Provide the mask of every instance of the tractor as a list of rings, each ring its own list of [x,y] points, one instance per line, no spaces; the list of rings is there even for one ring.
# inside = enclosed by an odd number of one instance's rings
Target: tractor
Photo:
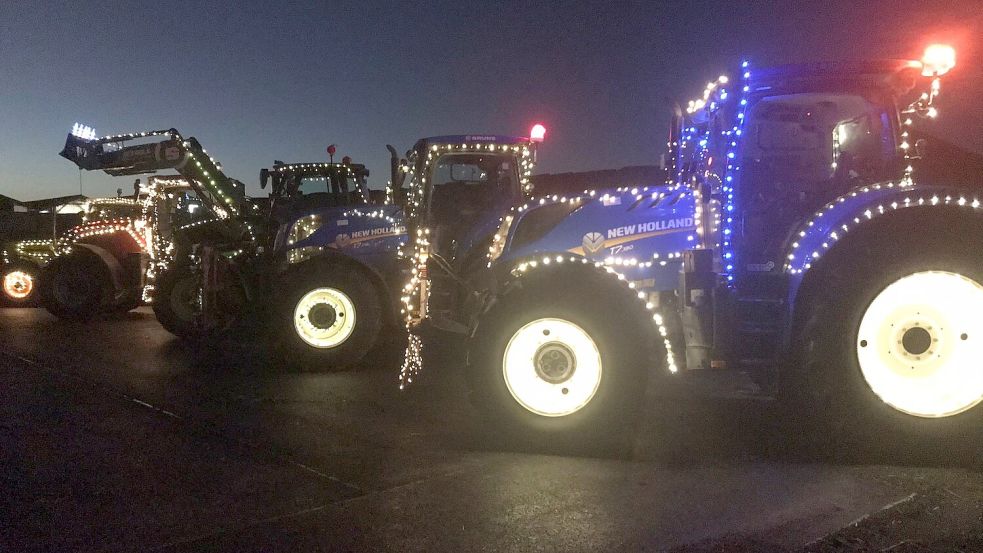
[[[157,234],[158,219],[153,201],[187,193],[191,189],[182,178],[150,177],[145,188],[137,180],[133,197],[95,199],[87,203],[82,224],[71,229],[50,245],[51,251],[41,272],[40,293],[42,307],[62,319],[82,321],[107,312],[125,312],[141,305],[147,262],[151,259],[153,241],[162,239]],[[37,252],[38,256],[50,252]]]
[[[701,96],[675,112],[669,141],[672,163],[668,183],[530,200],[503,217],[485,263],[472,269],[446,261],[453,250],[439,237],[438,189],[422,178],[412,190],[408,226],[416,266],[402,297],[410,341],[401,376],[405,386],[422,370],[431,324],[457,329],[467,342],[467,377],[473,402],[497,426],[540,441],[567,440],[589,442],[625,432],[641,406],[650,376],[684,372],[745,371],[782,401],[791,417],[824,421],[844,433],[922,438],[978,429],[983,400],[983,374],[978,363],[983,349],[983,272],[978,250],[983,236],[983,203],[967,188],[916,185],[918,159],[925,148],[911,136],[916,121],[936,117],[940,79],[955,63],[952,48],[933,45],[921,61],[881,60],[806,64],[757,69],[744,62],[737,72],[712,81]],[[448,311],[444,306],[448,291],[464,300]]]
[[[333,272],[361,286],[368,283],[352,271],[373,267],[371,275],[392,274],[395,268],[375,269],[377,261],[393,267],[402,231],[395,219],[398,208],[367,209],[373,194],[366,186],[367,171],[362,165],[349,163],[279,163],[261,172],[261,187],[272,186],[269,202],[246,198],[243,184],[227,176],[194,138],[184,139],[175,129],[94,138],[70,135],[64,151],[81,169],[102,170],[112,175],[132,175],[172,169],[184,177],[196,193],[199,218],[171,228],[169,233],[158,233],[153,245],[143,298],[150,302],[160,323],[173,334],[196,342],[225,334],[231,329],[275,317],[269,326],[278,349],[291,349],[283,335],[294,336],[293,326],[278,325],[280,312],[289,325],[296,307],[280,309],[282,301],[311,278],[323,284],[325,261],[339,261]],[[331,366],[356,362],[370,348],[379,329],[372,324],[380,325],[384,303],[372,288],[370,296],[355,297],[376,304],[376,313],[367,308],[359,318],[367,333],[354,332],[354,310],[330,312],[337,296],[318,292],[306,298],[309,309],[304,313],[308,341],[300,351],[307,354],[288,358],[301,363],[333,354]],[[324,242],[324,232],[312,237],[325,222],[333,229],[344,227],[348,239],[333,236]],[[338,347],[354,335],[349,347]]]
[[[483,135],[456,135],[419,139],[402,160],[390,145],[392,176],[385,204],[374,208],[338,210],[310,215],[282,228],[275,245],[278,289],[282,292],[274,316],[276,341],[283,359],[299,359],[308,366],[341,367],[354,363],[376,348],[380,327],[400,328],[400,288],[412,268],[406,248],[406,213],[418,210],[420,206],[404,184],[423,179],[438,189],[431,203],[440,220],[434,235],[452,251],[443,261],[470,266],[485,263],[485,256],[501,217],[511,208],[529,199],[529,179],[536,142],[526,138]]]
[[[4,297],[8,302],[17,305],[36,305],[41,289],[41,277],[46,271],[47,265],[60,254],[67,251],[72,241],[80,239],[84,242],[92,241],[90,231],[116,221],[139,219],[141,207],[139,200],[129,197],[115,197],[111,198],[98,198],[85,200],[81,207],[81,224],[75,225],[59,237],[53,230],[51,239],[34,239],[17,241],[8,245],[2,252],[3,261]],[[56,217],[57,206],[51,206],[52,216]]]

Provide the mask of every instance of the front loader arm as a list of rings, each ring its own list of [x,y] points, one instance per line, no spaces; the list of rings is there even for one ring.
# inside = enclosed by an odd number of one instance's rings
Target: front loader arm
[[[237,189],[234,180],[225,175],[216,163],[194,138],[184,139],[176,129],[170,129],[93,138],[87,138],[70,133],[60,155],[76,164],[82,170],[100,170],[114,176],[153,173],[160,170],[174,170],[187,179],[204,202],[221,218],[238,218],[246,207],[244,191]],[[143,141],[138,144],[131,144],[137,141]]]

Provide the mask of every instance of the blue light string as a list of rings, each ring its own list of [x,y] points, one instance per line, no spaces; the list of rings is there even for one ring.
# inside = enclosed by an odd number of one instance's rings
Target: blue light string
[[[725,134],[730,136],[729,148],[727,154],[727,162],[723,186],[725,196],[722,208],[723,212],[723,227],[721,239],[721,247],[723,263],[723,270],[722,275],[728,286],[733,285],[736,260],[736,256],[733,245],[733,223],[735,207],[735,189],[741,168],[737,160],[738,142],[742,134],[749,94],[749,79],[751,74],[749,70],[749,61],[743,61],[741,65],[743,86],[738,108],[735,125],[730,132]]]

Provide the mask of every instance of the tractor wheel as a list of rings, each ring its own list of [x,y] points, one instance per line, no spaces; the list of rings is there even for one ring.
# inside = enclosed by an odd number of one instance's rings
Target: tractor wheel
[[[493,435],[504,432],[503,439],[540,449],[610,454],[629,444],[634,420],[644,397],[652,359],[649,346],[657,336],[650,316],[620,289],[588,279],[580,282],[551,280],[550,285],[517,290],[503,296],[479,322],[468,353],[469,366],[468,377],[473,403],[483,414]]]
[[[781,396],[792,419],[822,421],[816,433],[834,442],[832,450],[846,454],[843,445],[858,445],[878,451],[906,445],[921,446],[978,428],[983,406],[983,273],[974,240],[966,239],[975,229],[954,223],[951,229],[908,234],[900,245],[893,235],[838,258],[840,262],[824,272],[823,297],[812,303],[797,338],[798,358],[782,380]]]
[[[198,277],[187,266],[178,266],[166,270],[159,274],[156,280],[152,305],[155,316],[162,326],[169,332],[182,339],[193,340],[200,338],[200,332],[195,320],[198,312],[197,301],[197,296],[200,286]]]
[[[69,255],[56,258],[45,268],[42,279],[42,305],[51,313],[62,320],[81,321],[89,320],[103,312],[112,287],[106,267],[97,257],[86,255]]]
[[[30,306],[35,304],[38,296],[40,269],[25,263],[13,263],[4,267],[0,276],[2,280],[2,297],[6,305],[15,306]]]
[[[275,351],[280,359],[292,366],[307,370],[338,370],[356,365],[376,346],[382,324],[382,303],[376,289],[370,281],[358,272],[344,267],[319,265],[288,274],[284,277],[286,290],[274,307],[276,314],[270,329]]]

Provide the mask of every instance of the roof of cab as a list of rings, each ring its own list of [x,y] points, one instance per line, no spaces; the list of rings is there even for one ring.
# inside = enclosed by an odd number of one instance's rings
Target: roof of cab
[[[477,142],[488,143],[513,144],[529,143],[529,138],[523,137],[495,135],[481,134],[470,134],[466,135],[447,135],[424,138],[419,142],[446,144],[460,144]]]

